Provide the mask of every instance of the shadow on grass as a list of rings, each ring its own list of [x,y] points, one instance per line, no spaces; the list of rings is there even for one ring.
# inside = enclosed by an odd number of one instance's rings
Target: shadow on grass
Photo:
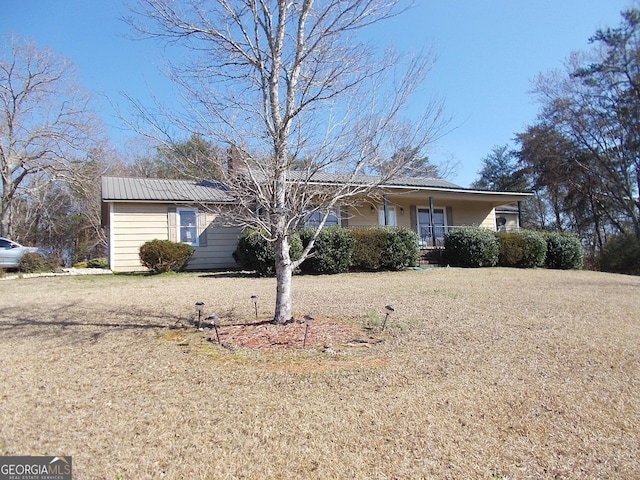
[[[130,309],[124,314],[122,310],[76,311],[82,305],[77,303],[64,305],[54,309],[26,312],[23,308],[13,307],[0,308],[0,337],[5,340],[16,338],[59,338],[66,343],[77,341],[96,340],[106,333],[132,331],[142,332],[146,331],[161,330],[171,326],[178,322],[188,322],[192,320],[170,314],[142,309]]]
[[[265,277],[260,277],[254,272],[242,271],[240,270],[236,271],[232,271],[227,270],[223,271],[215,271],[201,272],[197,277],[204,278],[218,278],[222,279],[237,278],[263,278]]]

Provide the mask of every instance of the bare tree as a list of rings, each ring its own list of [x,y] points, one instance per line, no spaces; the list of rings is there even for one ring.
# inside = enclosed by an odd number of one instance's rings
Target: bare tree
[[[566,140],[578,154],[560,158],[557,164],[566,170],[572,192],[582,193],[580,189],[589,188],[590,203],[601,217],[601,229],[608,223],[621,233],[633,232],[640,239],[640,8],[636,7],[623,12],[620,27],[598,30],[591,40],[595,47],[590,52],[573,54],[565,63],[564,69],[540,76],[535,86],[535,93],[542,108],[538,131],[550,131]]]
[[[37,50],[36,45],[11,37],[2,47],[0,61],[0,236],[13,236],[12,218],[16,203],[21,198],[25,198],[47,185],[48,181],[69,173],[74,161],[82,160],[97,139],[96,122],[88,107],[88,97],[74,82],[74,71],[70,63],[46,49]]]
[[[318,235],[331,211],[353,201],[399,173],[408,159],[399,153],[412,145],[412,159],[432,142],[442,126],[441,104],[423,100],[422,114],[412,122],[403,119],[413,95],[433,63],[430,53],[404,57],[390,51],[379,52],[364,40],[362,30],[402,12],[401,0],[234,0],[202,1],[141,0],[137,18],[128,20],[141,34],[187,48],[189,63],[171,66],[173,78],[184,90],[190,114],[176,125],[233,147],[226,183],[239,201],[231,216],[241,225],[258,229],[275,245],[277,286],[274,322],[283,323],[292,319],[292,272],[312,252],[314,238],[297,261],[292,261],[289,254],[289,234],[313,212],[323,213]],[[319,187],[315,181],[323,171],[342,175],[339,182]],[[156,133],[171,133],[155,118]],[[362,175],[381,171],[385,174],[376,178]],[[151,116],[139,109],[148,120]]]

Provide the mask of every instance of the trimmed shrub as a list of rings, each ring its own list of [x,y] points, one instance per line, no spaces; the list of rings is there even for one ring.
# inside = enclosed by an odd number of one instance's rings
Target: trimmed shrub
[[[236,250],[232,254],[234,259],[239,266],[246,270],[255,271],[258,276],[275,276],[275,254],[272,242],[267,241],[258,231],[248,229],[240,236]],[[302,244],[298,234],[294,234],[290,236],[290,254],[292,261],[300,258],[302,251]]]
[[[546,240],[547,250],[545,262],[545,267],[552,269],[578,269],[582,268],[584,255],[582,246],[579,239],[573,233],[563,232],[546,232],[544,235]]]
[[[141,263],[153,273],[176,272],[183,269],[195,251],[193,247],[184,243],[179,243],[166,240],[160,240],[157,239],[147,242],[142,245],[139,250],[139,256]]]
[[[518,265],[522,258],[525,243],[523,237],[515,233],[511,232],[512,233],[500,233],[496,234],[499,246],[498,266],[512,267]]]
[[[544,266],[547,248],[547,244],[544,235],[538,232],[527,230],[520,230],[522,231],[511,233],[500,233],[496,234],[499,245],[498,265],[506,267],[531,268]]]
[[[25,273],[32,273],[36,272],[49,271],[51,270],[46,260],[41,254],[28,252],[23,255],[19,263],[18,268],[19,271]]]
[[[521,267],[526,268],[544,267],[547,250],[547,243],[544,235],[540,232],[528,230],[519,231],[519,235],[523,236],[525,240],[525,249],[522,261]]]
[[[473,268],[475,267],[494,266],[498,263],[499,245],[495,235],[492,231],[475,227],[467,227],[453,230],[447,233],[444,238],[445,259],[451,266],[469,267]]]
[[[244,269],[256,272],[260,276],[273,276],[275,273],[275,256],[272,243],[267,241],[259,232],[252,230],[246,230],[239,239],[237,248],[232,254],[235,261]]]
[[[382,256],[387,244],[387,237],[384,229],[378,228],[373,229],[355,230],[350,231],[355,240],[352,255],[352,267],[358,270],[372,271],[379,270],[382,264]]]
[[[382,268],[385,269],[398,271],[418,264],[419,254],[418,237],[416,233],[409,229],[400,227],[402,228],[390,228],[384,229],[386,236],[386,243],[382,255],[380,263]]]
[[[86,261],[86,268],[95,268],[104,269],[108,268],[108,262],[107,258],[103,257],[101,258],[96,258]]]
[[[335,227],[328,227],[321,230],[316,240],[312,251],[313,255],[302,263],[301,268],[303,272],[309,273],[332,274],[343,273],[348,271],[352,261],[352,253],[355,240],[350,231],[337,226]],[[315,233],[313,229],[304,230],[300,235],[303,248],[306,247]]]
[[[627,234],[617,236],[609,240],[603,247],[600,259],[601,270],[606,272],[627,274],[634,275],[640,275],[640,240],[633,235]]]

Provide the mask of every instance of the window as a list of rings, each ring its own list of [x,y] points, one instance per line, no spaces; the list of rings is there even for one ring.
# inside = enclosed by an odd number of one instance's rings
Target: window
[[[197,219],[198,217],[198,210],[195,208],[177,208],[177,215],[178,237],[179,242],[186,243],[193,246],[199,246]]]
[[[378,221],[379,225],[384,226],[390,226],[394,227],[397,226],[396,212],[394,206],[386,206],[387,214],[387,218],[385,223],[385,211],[383,206],[378,208]]]
[[[307,218],[305,224],[305,228],[311,229],[315,229],[318,227],[323,216],[323,212],[312,212]],[[329,214],[325,223],[325,227],[338,226],[340,225],[340,221],[338,215],[333,211],[329,213]]]

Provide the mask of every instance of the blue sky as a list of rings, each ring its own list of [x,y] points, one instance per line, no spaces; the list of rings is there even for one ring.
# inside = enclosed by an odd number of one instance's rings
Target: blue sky
[[[383,42],[402,50],[431,46],[439,58],[425,83],[425,97],[431,95],[442,98],[455,129],[438,142],[430,156],[435,161],[450,159],[458,163],[458,172],[449,180],[466,187],[478,177],[482,159],[496,146],[511,142],[514,136],[535,121],[538,109],[530,94],[531,82],[537,74],[559,67],[572,51],[590,49],[588,40],[598,28],[619,25],[621,11],[633,5],[632,0],[418,0],[415,8],[378,28],[384,37]],[[118,120],[107,100],[123,105],[122,92],[149,104],[152,97],[169,100],[174,93],[169,82],[160,73],[163,62],[161,49],[152,42],[137,42],[128,39],[129,27],[118,19],[128,10],[122,0],[1,0],[0,34],[16,33],[71,60],[77,66],[81,85],[97,95],[102,119],[113,128],[112,133],[115,140],[122,138],[117,129]]]

